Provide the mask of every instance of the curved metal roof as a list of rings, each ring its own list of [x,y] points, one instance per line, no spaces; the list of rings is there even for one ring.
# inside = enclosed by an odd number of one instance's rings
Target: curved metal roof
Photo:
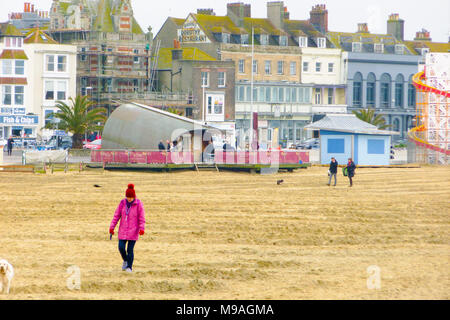
[[[129,103],[119,106],[110,116],[105,125],[102,137],[102,148],[109,150],[125,149],[148,150],[157,150],[159,142],[168,140],[173,141],[187,133],[202,130],[209,130],[213,132],[221,132],[216,128],[206,125],[200,122],[161,110],[153,107],[135,103]]]

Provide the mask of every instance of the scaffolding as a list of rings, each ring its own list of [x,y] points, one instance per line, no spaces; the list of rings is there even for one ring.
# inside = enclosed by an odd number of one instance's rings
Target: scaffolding
[[[109,114],[116,105],[108,95],[115,95],[136,93],[143,94],[149,91],[151,52],[151,44],[144,35],[110,33],[65,29],[51,31],[53,37],[62,43],[69,43],[77,46],[77,78],[79,94],[88,95],[96,102],[96,106],[106,107]]]
[[[153,49],[152,44],[142,35],[98,32],[78,30],[65,30],[53,30],[51,33],[53,37],[62,43],[69,43],[77,46],[77,85],[80,95],[89,95],[97,107],[106,107],[109,115],[119,104],[133,101],[159,107],[163,109],[174,108],[188,116],[198,101],[194,101],[193,92],[179,92],[175,93],[155,92],[160,44],[160,40]]]
[[[450,158],[450,137],[449,133],[450,123],[449,107],[450,95],[449,86],[450,80],[448,75],[450,54],[428,54],[425,70],[416,74],[413,78],[413,82],[417,92],[417,102],[416,127],[411,130],[409,134],[410,139],[415,143],[416,148],[415,153],[417,162],[431,164],[448,165]]]

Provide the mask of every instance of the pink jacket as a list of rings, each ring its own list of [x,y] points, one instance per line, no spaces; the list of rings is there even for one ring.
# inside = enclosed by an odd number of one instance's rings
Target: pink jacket
[[[118,236],[119,240],[138,240],[139,236],[139,231],[141,230],[145,231],[145,213],[142,202],[138,199],[136,199],[130,208],[127,216],[127,204],[126,206],[127,199],[123,199],[119,204],[115,212],[114,217],[110,225],[110,229],[115,229],[116,226],[120,218],[121,222],[119,228]]]

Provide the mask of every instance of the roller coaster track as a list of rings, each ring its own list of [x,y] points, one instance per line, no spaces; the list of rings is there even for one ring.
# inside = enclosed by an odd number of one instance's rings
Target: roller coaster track
[[[410,130],[408,134],[410,140],[418,146],[446,155],[450,155],[450,149],[444,149],[438,146],[432,144],[425,140],[425,133],[427,129],[425,124],[419,124],[418,126]],[[446,99],[450,99],[450,92],[441,90],[428,85],[424,82],[425,78],[425,72],[420,72],[414,75],[412,80],[413,84],[418,91],[425,94],[430,93],[445,97]],[[448,100],[446,100],[447,108],[448,110]]]

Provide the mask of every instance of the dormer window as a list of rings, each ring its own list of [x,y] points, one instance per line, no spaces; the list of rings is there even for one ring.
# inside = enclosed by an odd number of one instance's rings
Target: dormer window
[[[320,37],[322,38],[317,38],[317,47],[320,48],[326,48],[326,38]]]
[[[23,43],[23,39],[19,37],[5,37],[5,47],[8,48],[21,48]]]
[[[281,35],[279,39],[279,45],[282,46],[288,46],[288,40],[287,36],[285,36]]]
[[[402,44],[396,44],[395,47],[395,54],[399,54],[400,55],[404,54],[404,45]]]
[[[299,45],[299,47],[304,48],[308,47],[308,39],[309,38],[305,37],[301,36],[303,37],[299,37],[298,41]]]
[[[222,33],[222,43],[230,43],[230,41],[231,37],[229,33]]]
[[[241,35],[241,44],[244,45],[248,45],[249,43],[249,36],[248,34],[245,34]]]
[[[362,50],[362,46],[361,42],[353,42],[352,45],[352,52],[361,52]]]
[[[375,43],[374,46],[374,52],[377,53],[384,53],[384,44],[380,43]]]
[[[261,34],[260,37],[260,44],[263,45],[268,45],[269,43],[269,35],[267,34]]]

